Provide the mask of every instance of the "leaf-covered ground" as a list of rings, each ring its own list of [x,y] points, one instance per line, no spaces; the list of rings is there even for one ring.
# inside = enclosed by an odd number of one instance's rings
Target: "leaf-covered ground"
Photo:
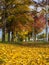
[[[33,46],[23,46],[19,45],[7,44],[1,44],[0,42],[0,65],[49,65],[49,46],[48,45],[39,47],[35,46],[37,47]]]

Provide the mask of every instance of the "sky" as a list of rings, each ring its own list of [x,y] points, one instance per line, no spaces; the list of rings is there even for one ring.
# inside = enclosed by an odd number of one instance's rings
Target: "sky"
[[[43,9],[40,7],[39,7],[37,8],[37,12],[39,12]],[[35,10],[36,8],[34,6],[30,6],[30,8]],[[42,0],[32,0],[38,3],[39,1],[42,2]]]
[[[32,0],[38,3],[39,1],[42,2],[42,0]]]
[[[40,7],[39,7],[37,9],[37,12],[39,12],[43,9]],[[31,9],[36,10],[36,8],[34,6],[30,6]]]

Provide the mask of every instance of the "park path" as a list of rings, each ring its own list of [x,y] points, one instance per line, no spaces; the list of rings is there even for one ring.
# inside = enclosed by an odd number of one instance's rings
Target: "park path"
[[[44,47],[40,46],[39,47],[37,46],[22,46],[24,45],[20,46],[22,45],[12,44],[7,44],[3,43],[5,44],[0,43],[0,65],[49,65],[49,45],[43,46]]]

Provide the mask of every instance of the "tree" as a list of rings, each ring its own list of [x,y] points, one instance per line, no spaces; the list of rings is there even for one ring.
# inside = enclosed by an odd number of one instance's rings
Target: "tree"
[[[5,41],[5,29],[7,29],[7,32],[8,32],[8,41],[10,41],[10,32],[12,32],[12,41],[16,37],[16,32],[18,32],[19,31],[20,32],[20,31],[23,32],[23,30],[25,30],[28,31],[28,33],[31,32],[34,30],[35,33],[35,36],[38,33],[39,30],[41,31],[41,28],[43,25],[40,18],[40,16],[39,17],[37,16],[37,11],[33,11],[34,14],[33,15],[34,15],[34,19],[31,17],[31,14],[30,14],[30,8],[29,7],[30,5],[32,5],[32,4],[35,5],[35,3],[32,0],[9,0],[7,1],[7,0],[2,0],[2,2],[3,4],[2,4],[3,8],[1,9],[3,12],[2,12],[3,27],[2,27],[2,30],[3,30],[3,39],[2,40]],[[36,4],[38,8],[38,5],[42,5],[38,3]],[[41,15],[43,17],[43,15]],[[33,20],[35,21],[33,22]],[[38,25],[40,25],[39,27]],[[43,21],[43,19],[42,20]],[[7,26],[5,27],[5,26]],[[42,2],[41,2],[42,3]],[[33,24],[34,24],[34,25]],[[41,24],[42,24],[42,25]],[[33,26],[32,25],[33,25]],[[41,27],[40,26],[41,26]],[[40,28],[40,29],[39,28]],[[35,29],[35,30],[34,30]]]
[[[3,34],[2,34],[3,36],[2,36],[2,41],[5,41],[5,29],[7,29],[8,32],[9,32],[9,34],[8,34],[8,42],[10,40],[10,31],[12,31],[13,32],[13,29],[12,28],[16,28],[15,22],[16,22],[17,25],[17,21],[20,21],[22,25],[24,24],[24,21],[27,21],[25,20],[25,16],[27,19],[26,14],[23,14],[31,10],[28,7],[29,7],[29,5],[32,3],[31,0],[25,0],[23,1],[23,0],[17,1],[17,0],[9,0],[7,1],[7,0],[3,0],[1,1],[3,3],[3,5],[1,5],[3,8],[1,10],[3,11],[2,13],[3,15],[2,15],[2,20],[3,20],[3,27],[2,27]],[[14,18],[14,21],[13,21],[7,24],[9,24],[9,28],[7,28],[5,27],[7,22],[9,22],[8,19],[9,17],[12,17],[13,18],[13,17],[16,17],[16,19],[17,21],[15,21],[15,18]],[[22,20],[22,18],[24,19],[24,21]],[[21,15],[23,15],[23,17]],[[16,16],[18,16],[18,18]],[[20,14],[20,17],[19,17]],[[20,6],[21,5],[21,6]],[[24,6],[23,6],[24,5]],[[22,18],[21,17],[22,17]],[[21,18],[21,19],[20,19]],[[29,18],[28,18],[29,19]],[[14,22],[15,21],[15,22]],[[10,25],[11,25],[11,26]],[[10,28],[10,29],[9,29]],[[15,32],[15,31],[14,32]]]
[[[35,13],[32,13],[32,17],[34,18],[33,27],[34,39],[35,41],[36,39],[36,34],[37,34],[43,30],[45,28],[46,24],[46,20],[44,16],[44,12],[42,11],[41,10],[38,14],[35,10]]]

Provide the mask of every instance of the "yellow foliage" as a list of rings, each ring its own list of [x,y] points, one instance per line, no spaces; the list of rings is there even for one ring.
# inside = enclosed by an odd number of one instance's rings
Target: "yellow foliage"
[[[40,46],[42,47],[30,47],[32,46],[29,47],[25,46],[21,46],[17,45],[16,47],[16,45],[8,44],[1,44],[0,42],[0,65],[49,65],[49,48],[47,44],[46,47]]]

